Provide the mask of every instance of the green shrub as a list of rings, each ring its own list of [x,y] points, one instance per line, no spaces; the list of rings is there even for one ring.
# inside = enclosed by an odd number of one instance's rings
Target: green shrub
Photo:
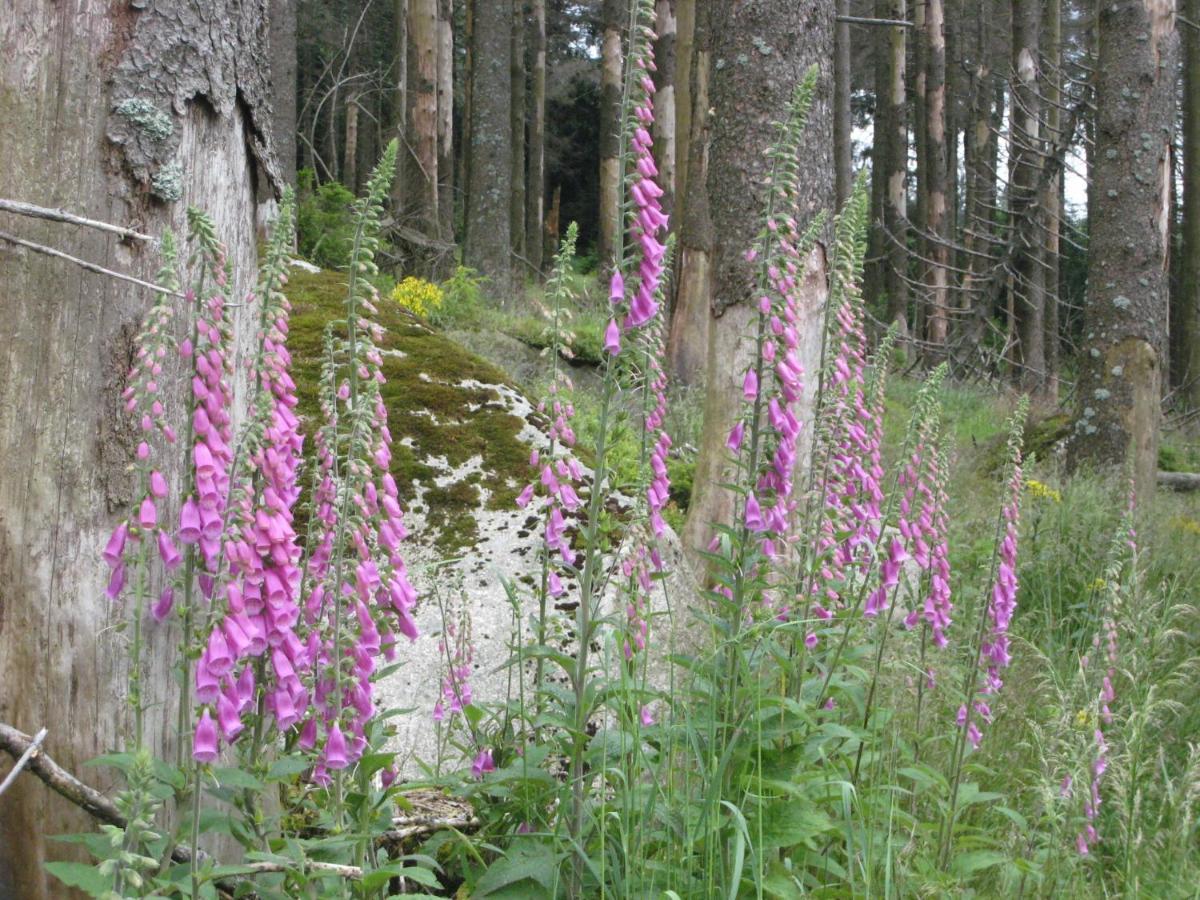
[[[352,192],[337,182],[328,182],[314,188],[315,174],[310,168],[299,172],[300,199],[297,210],[297,240],[299,253],[306,259],[323,268],[332,269],[344,269],[348,264],[353,245],[354,231],[351,206],[355,198]]]

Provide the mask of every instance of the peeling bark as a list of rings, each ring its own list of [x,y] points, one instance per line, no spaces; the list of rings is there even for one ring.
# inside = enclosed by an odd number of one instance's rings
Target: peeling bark
[[[55,733],[55,756],[70,769],[119,744],[126,731],[126,647],[114,626],[128,614],[103,599],[106,572],[98,551],[130,499],[128,427],[118,410],[138,322],[152,300],[146,293],[50,258],[4,248],[0,250],[0,454],[0,544],[0,681],[0,718],[29,733],[45,725]],[[170,227],[181,233],[189,202],[213,216],[241,292],[251,284],[256,264],[256,200],[272,197],[277,187],[268,93],[267,2],[160,1],[140,12],[95,0],[70,5],[14,0],[0,9],[0,43],[11,51],[0,57],[0,194],[157,234]],[[44,837],[91,828],[88,818],[33,779],[21,779],[5,794],[0,819],[0,896],[36,900],[64,896],[62,886],[41,870],[44,860],[75,855],[79,850]],[[25,219],[6,227],[32,240],[146,279],[160,264],[154,251],[98,231]],[[152,627],[146,675],[147,702],[163,710],[158,731],[146,734],[152,750],[173,753],[173,736],[160,724],[171,721],[174,690],[167,663],[175,636]],[[178,371],[163,381],[169,414],[182,434],[185,380]],[[247,352],[258,313],[248,306],[234,313],[239,353]],[[176,162],[178,175],[174,202],[154,195],[153,180]],[[121,113],[114,108],[131,98],[147,101]],[[246,386],[234,384],[240,402]]]
[[[712,317],[709,324],[705,417],[692,500],[684,536],[685,545],[693,551],[703,548],[710,536],[712,523],[729,523],[732,511],[732,494],[718,485],[726,481],[727,454],[724,443],[741,403],[740,379],[749,359],[750,343],[743,338],[755,312],[751,299],[755,283],[755,265],[744,257],[761,227],[771,161],[763,153],[777,138],[776,122],[790,102],[797,78],[813,63],[819,66],[817,89],[797,158],[801,191],[795,216],[802,224],[832,205],[832,58],[834,18],[832,5],[822,0],[771,0],[744,4],[713,3],[712,150],[707,182],[714,229]],[[823,243],[817,243],[800,274],[799,356],[807,373],[818,371],[827,287],[827,263]],[[802,420],[811,420],[814,379],[808,378],[808,395],[800,412]]]

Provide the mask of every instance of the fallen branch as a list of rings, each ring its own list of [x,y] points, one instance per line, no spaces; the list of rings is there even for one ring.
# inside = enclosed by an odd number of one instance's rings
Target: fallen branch
[[[61,222],[88,227],[114,234],[126,238],[155,243],[156,239],[149,235],[143,234],[132,229],[97,220],[82,217],[62,210],[42,207],[19,201],[14,201],[0,198],[0,211],[28,217]]]
[[[177,291],[118,272],[108,269],[58,250],[30,241],[0,231],[0,240],[24,247],[32,251],[71,262],[87,270],[140,286],[158,292],[185,299],[185,295]]]
[[[1178,491],[1191,491],[1200,490],[1200,473],[1157,471],[1157,484]]]
[[[42,727],[29,743],[13,768],[8,774],[0,785],[0,796],[4,793],[15,780],[17,775],[37,752],[39,747],[49,732]]]
[[[78,779],[60,766],[39,747],[47,734],[44,728],[34,738],[4,723],[0,723],[0,748],[19,761],[0,787],[0,794],[24,767],[63,797],[83,809],[102,822],[124,828],[128,822],[115,804],[106,796]],[[468,805],[435,791],[416,792],[407,799],[416,807],[429,807],[425,810],[415,809],[413,814],[394,817],[392,829],[380,836],[380,843],[384,845],[445,828],[474,829],[480,824]],[[317,873],[326,873],[350,879],[360,879],[364,873],[360,867],[313,861],[305,861],[288,864],[265,861],[245,864],[245,868],[254,874],[293,871],[297,869]],[[183,863],[191,861],[192,849],[185,845],[177,845],[172,852],[172,861]],[[447,815],[429,815],[429,809],[451,813]]]
[[[0,748],[19,760],[28,756],[27,767],[30,772],[36,775],[49,787],[102,822],[122,828],[126,827],[127,821],[116,805],[105,795],[81,781],[60,766],[34,743],[35,739],[4,723],[0,723]],[[172,859],[176,862],[189,862],[191,858],[191,848],[179,846],[172,852]],[[19,761],[17,767],[9,778],[21,767]]]

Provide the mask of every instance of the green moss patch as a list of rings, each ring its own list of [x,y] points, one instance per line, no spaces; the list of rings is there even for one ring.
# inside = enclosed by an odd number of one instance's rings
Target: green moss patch
[[[525,424],[493,386],[510,386],[504,372],[432,330],[385,297],[380,299],[378,320],[387,331],[381,346],[387,383],[382,389],[394,442],[392,471],[406,505],[423,500],[427,530],[437,550],[451,556],[471,547],[479,537],[475,513],[481,508],[508,509],[533,474],[528,462],[530,447],[517,438]],[[323,329],[329,321],[343,318],[347,276],[337,272],[310,273],[292,269],[286,292],[293,306],[289,342],[301,416],[310,435],[315,429]],[[453,476],[477,457],[479,464]]]

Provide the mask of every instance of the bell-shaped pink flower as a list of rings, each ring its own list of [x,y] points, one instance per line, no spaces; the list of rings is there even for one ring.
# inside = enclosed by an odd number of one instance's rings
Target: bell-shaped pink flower
[[[730,451],[735,453],[739,451],[744,437],[744,421],[739,420],[733,427],[730,432],[726,442],[726,446]]]
[[[115,601],[120,594],[125,584],[125,567],[123,563],[118,563],[112,572],[105,593],[107,599]]]
[[[754,400],[758,395],[758,378],[755,370],[752,368],[747,370],[743,382],[743,394],[746,400]]]
[[[619,270],[614,270],[610,280],[610,301],[614,304],[620,303],[624,298],[625,289],[623,276]]]
[[[232,698],[224,691],[218,701],[218,721],[223,739],[229,743],[234,742],[244,728],[240,715],[239,705],[236,698]]]
[[[186,544],[193,544],[199,541],[202,533],[199,509],[193,497],[189,496],[182,506],[180,516],[179,539]]]
[[[172,587],[168,586],[162,590],[159,598],[151,608],[151,615],[155,621],[161,623],[168,617],[173,607],[174,597],[174,591]]]
[[[151,494],[155,497],[161,499],[167,495],[168,489],[166,480],[162,473],[156,470],[151,473],[150,480]]]
[[[484,774],[495,770],[495,765],[490,748],[485,748],[478,753],[473,762],[472,767],[472,771],[473,777],[477,780],[481,780]]]
[[[157,525],[157,510],[154,501],[150,496],[143,499],[139,512],[138,521],[141,528],[148,531],[154,529]]]
[[[170,571],[178,567],[182,562],[182,558],[167,531],[159,530],[157,540],[159,553],[166,569]]]
[[[619,327],[615,319],[610,319],[605,332],[604,341],[604,350],[614,357],[619,353],[621,348],[620,331]]]
[[[326,767],[337,770],[344,769],[350,764],[345,739],[338,723],[335,722],[328,735],[323,756],[323,762]]]
[[[102,554],[103,559],[111,568],[115,568],[121,563],[128,533],[128,526],[126,522],[122,522],[114,531],[110,537]]]
[[[198,763],[210,763],[216,760],[218,755],[217,730],[207,707],[203,711],[195,729],[192,756]]]

